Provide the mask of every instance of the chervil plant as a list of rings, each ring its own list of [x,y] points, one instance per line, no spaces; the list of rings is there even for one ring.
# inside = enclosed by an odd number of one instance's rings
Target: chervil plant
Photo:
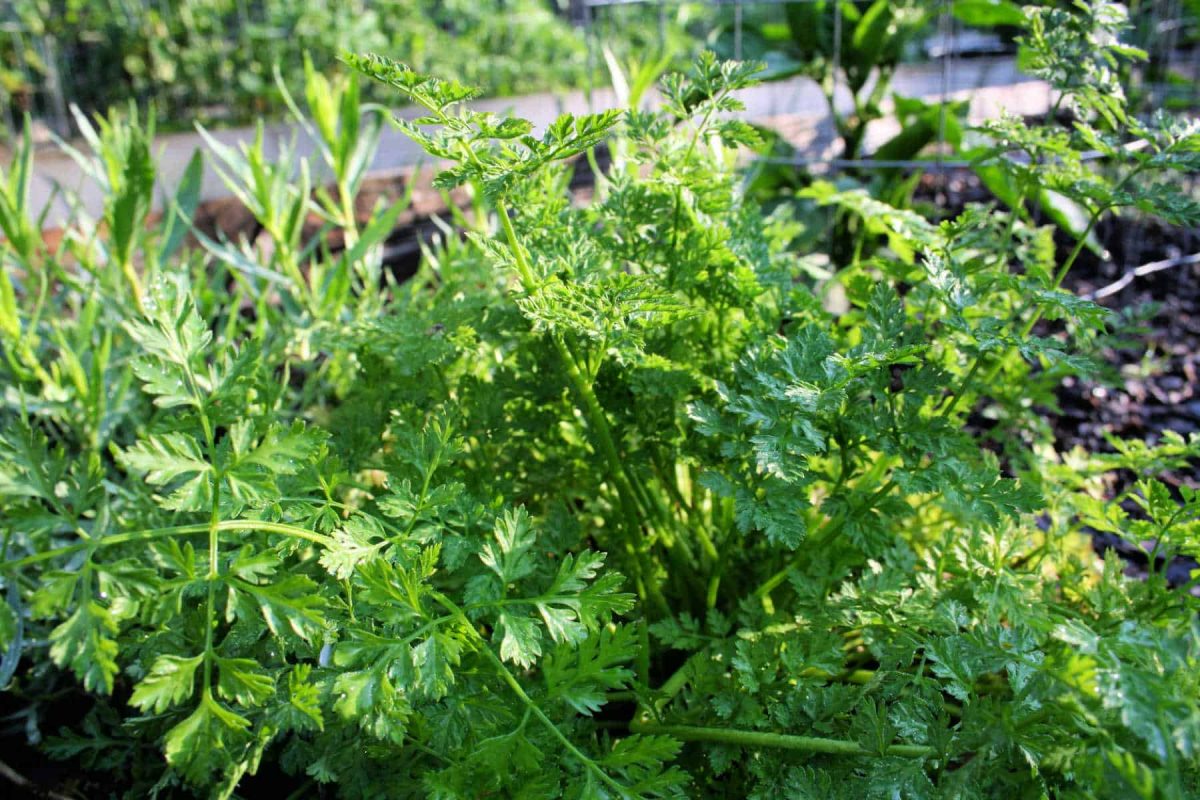
[[[257,147],[218,153],[225,175],[269,231],[273,249],[218,242],[127,279],[111,226],[77,230],[61,251],[48,252],[24,204],[25,159],[3,180],[5,393],[0,437],[6,694],[50,753],[116,776],[128,795],[254,795],[253,775],[265,764],[344,797],[1194,797],[1200,717],[1196,600],[1155,569],[1145,582],[1124,578],[1119,561],[1092,556],[1080,531],[1085,524],[1170,554],[1195,552],[1200,500],[1157,479],[1200,455],[1200,439],[1115,444],[1112,454],[1062,453],[1023,432],[1031,412],[1000,414],[989,434],[963,424],[971,409],[1019,404],[984,378],[1088,366],[1070,347],[1107,324],[1105,311],[1061,291],[1049,231],[988,207],[936,226],[858,193],[814,190],[876,225],[888,248],[842,276],[852,308],[840,316],[824,311],[784,217],[766,217],[741,195],[736,156],[755,131],[730,117],[757,67],[700,57],[689,74],[664,80],[662,110],[563,117],[539,134],[527,122],[470,111],[473,90],[367,54],[345,60],[426,112],[403,128],[441,163],[440,187],[464,186],[479,199],[467,235],[432,243],[418,275],[399,287],[378,279],[383,208],[361,228],[334,192],[311,196]],[[337,185],[353,186],[357,135],[370,129],[341,88],[312,80],[308,100]],[[342,253],[293,237],[287,222],[316,204],[331,226],[356,227]],[[569,192],[570,164],[606,140],[616,156],[585,203]],[[130,172],[138,126],[114,119],[96,141],[114,176]],[[135,253],[160,254],[189,203],[182,197],[160,226],[137,224]],[[78,699],[69,728],[43,731],[65,695]],[[1114,498],[1102,495],[1103,476],[1116,472],[1139,478]],[[1196,134],[1179,128],[1167,152],[1195,152]],[[1063,321],[1074,336],[1034,332],[1038,316]]]

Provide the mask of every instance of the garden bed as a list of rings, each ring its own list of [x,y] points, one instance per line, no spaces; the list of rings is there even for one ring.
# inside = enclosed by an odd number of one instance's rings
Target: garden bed
[[[1098,341],[1119,379],[1124,347],[1107,339],[1110,315],[1079,297],[1082,277],[1110,304],[1147,288],[1114,272],[1169,251],[1144,227],[1126,239],[1148,245],[1088,263],[1068,235],[987,206],[940,218],[983,194],[968,175],[942,163],[911,203],[914,180],[886,185],[936,139],[939,109],[917,109],[921,146],[899,153],[878,181],[781,181],[765,210],[738,170],[738,152],[759,142],[758,130],[730,116],[756,68],[703,54],[686,75],[664,81],[660,112],[563,116],[548,126],[473,111],[463,89],[373,54],[346,58],[350,66],[428,112],[405,132],[445,168],[441,185],[479,188],[463,222],[464,194],[434,192],[426,175],[395,171],[362,186],[372,146],[356,90],[308,77],[317,148],[337,191],[321,191],[259,141],[241,153],[214,148],[247,212],[212,199],[196,213],[197,168],[176,194],[202,253],[180,251],[189,232],[178,216],[148,218],[156,182],[148,130],[115,120],[95,146],[109,192],[100,224],[81,216],[70,247],[47,253],[21,179],[0,181],[8,251],[0,302],[6,410],[0,436],[0,498],[5,498],[1,669],[8,734],[66,761],[62,768],[7,764],[9,781],[43,781],[61,794],[306,794],[674,798],[1117,795],[1192,798],[1200,787],[1196,698],[1177,689],[1200,682],[1196,605],[1160,556],[1195,553],[1200,497],[1188,486],[1200,436],[1149,449],[1148,425],[1122,446],[1081,428],[1068,390],[1102,401],[1091,381],[1062,389],[1062,375],[1094,376]],[[1031,9],[1025,62],[1068,98],[1080,136],[1010,117],[992,121],[994,139],[1030,158],[997,158],[987,185],[1032,214],[1056,191],[1091,209],[1087,229],[1118,206],[1200,226],[1200,203],[1174,189],[1200,153],[1200,132],[1110,105],[1111,65],[1137,54],[1120,46],[1120,8]],[[1137,414],[1194,398],[1194,359],[1174,349],[1180,385],[1144,369]],[[1128,580],[1118,558],[1094,559],[1086,537],[1099,530],[1146,557],[1144,580]],[[1144,316],[1163,349],[1189,333],[1194,307]],[[859,53],[869,53],[889,14],[921,12],[879,0],[856,26]],[[855,160],[874,108],[842,139]],[[843,303],[820,302],[832,264]],[[605,170],[604,192],[589,192],[587,162]],[[1058,459],[1073,437],[1101,452]],[[578,165],[573,199],[563,172]],[[605,166],[602,144],[625,157]]]

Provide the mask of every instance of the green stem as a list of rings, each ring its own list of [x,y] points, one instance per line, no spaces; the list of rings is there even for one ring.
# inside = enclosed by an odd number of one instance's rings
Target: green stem
[[[303,798],[308,797],[313,790],[316,784],[316,780],[310,777],[301,784],[296,790],[289,794],[285,800],[303,800]]]
[[[680,219],[682,204],[682,187],[676,186],[674,194],[674,201],[673,218],[671,230],[671,241],[670,248],[672,255],[671,261],[667,266],[667,285],[668,289],[674,289],[675,285],[675,260],[674,256],[678,247],[678,234],[680,226]]]
[[[637,519],[638,495],[626,473],[605,414],[590,384],[581,372],[574,356],[561,336],[552,333],[550,337],[569,380],[586,414],[593,437],[607,463],[621,503],[627,526],[625,548],[632,558],[640,594],[644,592],[664,617],[670,613],[670,607],[653,577],[652,566],[648,561],[639,535],[641,527]],[[530,292],[537,286],[533,270],[518,239],[505,203],[497,200],[496,210],[519,276],[526,292]]]
[[[120,266],[121,271],[127,282],[135,303],[138,313],[144,316],[146,312],[143,286],[131,259],[122,259]]]
[[[51,560],[92,547],[98,548],[179,536],[213,532],[214,526],[209,522],[196,524],[135,531],[110,535],[98,540],[91,540],[33,554],[24,558],[0,563],[0,571],[17,570],[42,562]],[[217,532],[252,531],[280,534],[332,548],[334,541],[328,536],[284,523],[250,520],[222,520],[214,527]]]
[[[531,266],[518,239],[505,203],[498,200],[495,204],[498,216],[510,250],[513,256],[522,285],[526,292],[532,292],[536,287],[536,283]]]
[[[219,575],[219,478],[214,476],[212,519],[209,526],[209,567],[207,577],[207,589],[206,604],[203,684],[207,692],[211,690],[212,682],[214,647],[214,633],[216,625],[216,588]]]
[[[414,530],[422,514],[426,509],[425,505],[429,496],[429,491],[433,476],[440,466],[441,458],[452,430],[447,425],[439,436],[441,447],[433,455],[431,460],[424,472],[422,485],[418,495],[418,501],[414,506],[411,518],[400,536],[400,540],[407,540]]]
[[[1060,267],[1051,286],[1054,290],[1059,288],[1085,245],[1088,237],[1106,208],[1101,206],[1091,216],[1088,223],[1068,257]],[[1020,338],[1027,338],[1043,315],[1043,309],[1039,306],[1021,328]],[[1005,361],[1007,353],[1003,353],[991,367],[985,375],[983,383],[988,386],[994,381]],[[981,365],[984,354],[977,355],[968,375],[972,375]],[[1017,320],[1030,309],[1027,303],[1016,315]],[[946,414],[953,408],[947,407]],[[957,406],[957,397],[953,405]]]
[[[589,428],[595,437],[608,464],[626,520],[627,531],[625,549],[630,556],[639,595],[644,601],[648,596],[662,616],[669,615],[670,609],[658,583],[653,578],[653,571],[640,538],[641,527],[637,518],[638,494],[619,456],[607,418],[588,380],[583,376],[576,359],[560,336],[552,334],[551,338],[571,382],[583,405],[589,421]],[[515,231],[506,203],[499,198],[494,205],[524,290],[528,293],[536,289],[537,283],[532,267]],[[426,107],[445,124],[451,123],[443,110],[432,107],[415,96],[416,100]],[[464,144],[463,149],[467,159],[477,166],[481,163],[472,149]],[[646,511],[652,511],[652,507],[646,503]],[[695,146],[695,136],[688,150]]]
[[[638,625],[638,650],[635,660],[638,681],[643,690],[648,690],[650,683],[650,651],[649,622],[644,616]]]
[[[206,693],[211,693],[215,651],[214,646],[214,634],[216,626],[216,588],[219,575],[219,535],[221,486],[223,471],[218,468],[217,448],[212,425],[204,407],[203,397],[199,394],[197,381],[189,365],[186,371],[197,405],[204,433],[209,464],[212,471],[210,477],[212,492],[208,537],[209,565],[206,580],[207,586],[205,612],[205,634],[203,684]]]
[[[1091,214],[1087,225],[1072,250],[1055,275],[1052,288],[1058,290],[1080,254],[1094,228],[1104,213],[1112,209],[1114,205],[1101,205]],[[1121,179],[1112,189],[1112,196],[1116,196],[1130,181],[1142,171],[1146,164],[1140,163]],[[1027,337],[1041,318],[1043,311],[1040,307],[1035,309],[1033,314],[1022,328],[1021,338]],[[985,375],[984,383],[990,385],[994,380],[1006,360],[1002,355]],[[1017,315],[1017,319],[1029,310],[1027,305]],[[975,358],[978,363],[984,356],[981,354]]]
[[[552,339],[563,363],[567,375],[582,403],[589,422],[589,427],[607,462],[626,520],[627,532],[625,544],[626,550],[634,559],[634,565],[643,580],[643,586],[659,612],[664,616],[670,615],[670,607],[653,577],[652,566],[647,559],[643,542],[639,541],[641,528],[637,518],[637,502],[636,493],[625,474],[623,464],[616,448],[606,416],[589,384],[585,381],[561,337],[552,334]]]
[[[342,208],[341,211],[344,240],[346,249],[353,247],[358,241],[359,235],[353,194],[347,184],[339,179],[337,187]]]
[[[982,366],[982,359],[977,356],[957,387],[953,389],[945,405],[939,415],[943,417],[947,416],[953,412],[959,403],[961,399],[969,389],[976,374]]]
[[[630,722],[630,730],[635,733],[665,735],[682,741],[719,743],[754,748],[774,748],[801,752],[864,757],[894,757],[929,758],[937,755],[937,751],[931,747],[916,745],[890,745],[881,753],[864,748],[856,742],[835,739],[720,728],[655,723],[644,717],[639,717]]]
[[[662,699],[667,700],[671,699],[681,691],[696,668],[696,663],[702,659],[703,653],[696,653],[663,683],[659,690]]]
[[[721,577],[719,569],[715,569],[711,575],[706,589],[705,598],[705,608],[710,611],[716,608],[717,603]]]
[[[599,780],[617,792],[617,796],[622,797],[627,795],[627,789],[606,773],[590,758],[576,747],[528,695],[500,658],[493,653],[489,644],[478,631],[463,611],[452,601],[441,593],[434,592],[432,596],[437,602],[458,619],[465,629],[470,631],[481,646],[479,650],[495,669],[497,673],[526,707],[560,743],[566,751],[587,769],[595,774]]]
[[[785,581],[790,573],[816,548],[829,542],[840,533],[848,518],[848,511],[821,528],[785,566],[762,583],[755,592],[755,597],[764,598]],[[896,479],[892,478],[871,495],[863,506],[867,509],[872,508],[897,485]]]
[[[318,306],[313,289],[308,283],[300,267],[295,253],[290,243],[285,242],[282,238],[273,237],[277,243],[277,254],[284,274],[288,276],[294,285],[296,294],[302,306],[315,317],[317,316]]]

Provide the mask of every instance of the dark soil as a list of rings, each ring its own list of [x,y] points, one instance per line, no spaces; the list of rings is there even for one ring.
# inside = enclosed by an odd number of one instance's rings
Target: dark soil
[[[1144,334],[1126,348],[1104,350],[1105,361],[1119,369],[1122,381],[1110,386],[1068,379],[1057,392],[1062,412],[1054,423],[1061,446],[1078,444],[1096,453],[1110,450],[1103,433],[1156,443],[1165,431],[1173,431],[1185,437],[1200,431],[1200,263],[1188,263],[1184,257],[1200,252],[1200,232],[1167,227],[1157,220],[1117,219],[1099,227],[1110,258],[1082,257],[1063,286],[1081,296],[1101,294],[1095,301],[1115,311],[1145,309],[1151,313],[1144,323]],[[1128,575],[1145,576],[1149,563],[1144,551],[1110,534],[1095,534],[1092,542],[1099,553],[1112,548],[1129,562]],[[1197,562],[1189,558],[1165,557],[1157,567],[1166,569],[1168,581],[1176,586],[1188,583]],[[1158,477],[1170,486],[1200,488],[1200,464],[1190,468],[1166,473]],[[1129,271],[1149,262],[1160,262],[1164,269],[1132,279],[1117,292],[1108,295],[1104,290],[1127,277]]]
[[[1164,431],[1173,431],[1185,437],[1200,431],[1200,263],[1191,263],[1186,257],[1200,252],[1200,230],[1174,228],[1152,218],[1123,216],[1109,217],[1096,227],[1097,237],[1107,252],[1103,258],[1085,249],[1064,281],[1063,289],[1088,298],[1118,313],[1132,313],[1143,320],[1140,333],[1102,351],[1102,358],[1118,377],[1107,382],[1067,378],[1056,393],[1060,412],[1050,415],[1059,450],[1080,446],[1091,452],[1112,452],[1105,434],[1157,444]],[[993,202],[990,194],[969,171],[953,171],[945,175],[926,175],[916,196],[949,215],[969,204]],[[1111,535],[1096,533],[1092,539],[1098,552],[1114,549],[1129,563],[1128,574],[1144,577],[1148,568],[1145,552]],[[1200,488],[1199,465],[1157,476],[1170,486]],[[1177,586],[1188,582],[1195,560],[1171,557],[1165,565],[1169,581]],[[1117,475],[1110,490],[1114,495],[1128,488],[1134,475]],[[1064,259],[1075,242],[1063,234],[1059,239],[1059,258]],[[1130,274],[1140,266],[1159,261],[1160,269],[1138,277]],[[1050,333],[1047,325],[1039,333]]]
[[[1059,394],[1063,412],[1057,424],[1060,439],[1096,450],[1107,449],[1102,437],[1103,432],[1155,442],[1166,429],[1187,436],[1200,429],[1200,264],[1182,263],[1133,279],[1117,293],[1096,299],[1099,303],[1118,312],[1129,309],[1153,308],[1144,336],[1132,348],[1107,350],[1104,357],[1121,371],[1124,380],[1121,386],[1109,388],[1083,382],[1066,382]],[[1154,220],[1110,220],[1100,231],[1112,257],[1104,261],[1088,253],[1081,259],[1067,279],[1064,287],[1084,297],[1120,281],[1127,271],[1149,262],[1175,262],[1200,250],[1200,232],[1169,228]],[[1166,477],[1172,482],[1200,486],[1200,470],[1196,469]]]
[[[1133,278],[1116,293],[1104,292],[1139,266],[1152,262],[1173,262],[1200,251],[1200,230],[1177,229],[1150,218],[1110,217],[1097,226],[1097,237],[1108,252],[1103,259],[1085,249],[1064,281],[1063,289],[1088,298],[1099,292],[1096,302],[1116,312],[1150,312],[1139,338],[1104,350],[1103,357],[1122,376],[1117,386],[1106,386],[1090,381],[1066,380],[1058,394],[1061,412],[1053,422],[1061,450],[1077,445],[1098,453],[1112,450],[1103,437],[1108,433],[1155,443],[1166,429],[1185,436],[1200,431],[1200,263],[1174,263],[1148,275]],[[969,203],[992,201],[990,195],[970,172],[956,171],[944,176],[926,175],[917,197],[951,213]],[[1170,483],[1200,486],[1200,467],[1166,477]],[[1074,243],[1063,236],[1059,240],[1060,258],[1064,258]]]

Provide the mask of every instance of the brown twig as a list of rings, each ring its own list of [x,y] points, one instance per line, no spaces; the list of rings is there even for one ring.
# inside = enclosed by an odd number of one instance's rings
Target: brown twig
[[[50,800],[77,800],[77,798],[62,794],[38,785],[19,773],[3,761],[0,761],[0,776],[14,785],[30,793],[32,796],[46,798]]]
[[[1129,285],[1135,278],[1144,276],[1170,268],[1192,264],[1200,264],[1200,252],[1189,255],[1147,263],[1125,272],[1123,276],[1116,281],[1083,297],[1088,300],[1099,300],[1117,293]]]

